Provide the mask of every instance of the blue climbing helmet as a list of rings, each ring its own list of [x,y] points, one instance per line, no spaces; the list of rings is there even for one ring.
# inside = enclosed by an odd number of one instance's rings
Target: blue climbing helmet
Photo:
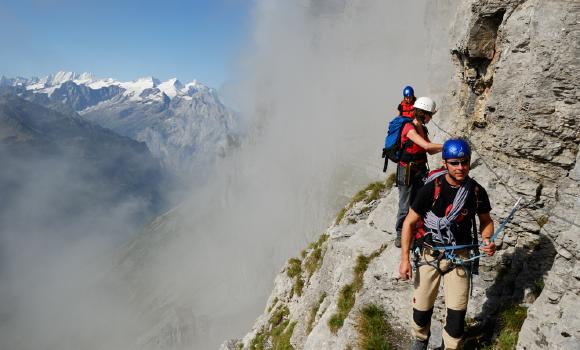
[[[414,96],[414,89],[410,86],[405,86],[403,90],[403,96],[406,97],[410,97]]]
[[[453,138],[455,139],[450,139],[444,142],[443,147],[442,153],[442,157],[444,160],[448,159],[467,158],[471,158],[471,150],[469,144],[465,139],[461,138]]]

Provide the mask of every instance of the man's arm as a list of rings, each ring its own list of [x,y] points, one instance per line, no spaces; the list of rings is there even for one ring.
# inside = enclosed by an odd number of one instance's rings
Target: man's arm
[[[478,214],[479,219],[480,223],[480,231],[482,236],[482,240],[483,244],[482,251],[488,255],[488,256],[492,256],[496,250],[496,246],[494,242],[490,242],[490,238],[492,237],[494,230],[494,224],[492,219],[489,213],[482,214]]]
[[[412,239],[412,235],[417,222],[420,220],[420,216],[411,208],[409,208],[409,211],[403,223],[401,241],[401,252],[400,273],[400,277],[404,280],[412,278],[412,271],[409,254],[410,246]]]

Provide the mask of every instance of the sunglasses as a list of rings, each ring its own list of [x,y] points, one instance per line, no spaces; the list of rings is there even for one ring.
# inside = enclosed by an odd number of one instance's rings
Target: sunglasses
[[[463,160],[461,161],[447,161],[446,163],[452,166],[458,166],[460,164],[464,166],[469,165],[469,160]]]

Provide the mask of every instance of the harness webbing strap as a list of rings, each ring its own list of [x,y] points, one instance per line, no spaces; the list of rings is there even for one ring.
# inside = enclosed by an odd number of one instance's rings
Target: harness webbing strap
[[[470,290],[472,289],[471,280],[474,268],[473,264],[482,257],[487,256],[484,254],[477,254],[474,250],[482,245],[480,244],[468,244],[460,245],[438,246],[433,246],[423,243],[421,247],[417,246],[414,251],[414,270],[423,265],[429,265],[435,268],[440,273],[444,275],[458,266],[462,266],[470,276]],[[494,242],[508,222],[512,220],[515,213],[519,208],[522,199],[520,197],[508,215],[503,221],[490,239],[490,242]],[[431,262],[427,261],[422,262],[421,255],[421,250],[425,247],[435,252],[439,252],[437,259]],[[451,268],[446,271],[442,271],[440,267],[441,260],[445,258],[451,262]],[[470,249],[470,254],[469,258],[461,258],[456,255],[454,251]],[[436,260],[437,264],[431,264]],[[469,264],[469,270],[466,268]]]
[[[474,260],[479,258],[480,256],[474,257],[473,250],[470,250],[470,258],[464,259],[457,257],[454,252],[456,250],[464,250],[468,245],[462,248],[444,251],[440,249],[442,247],[433,247],[424,243],[424,247],[428,248],[437,253],[434,260],[429,261],[421,258],[422,249],[417,246],[413,252],[414,258],[413,270],[416,271],[421,266],[427,265],[433,267],[442,276],[452,271],[456,268],[459,267],[463,268],[466,274],[469,278],[469,295],[472,295],[473,288]],[[448,267],[444,272],[441,267],[441,263],[443,259],[449,260]]]

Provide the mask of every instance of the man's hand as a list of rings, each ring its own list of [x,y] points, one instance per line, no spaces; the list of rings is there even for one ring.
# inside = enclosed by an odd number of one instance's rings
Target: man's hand
[[[412,278],[412,270],[411,265],[408,259],[402,259],[400,263],[400,266],[399,271],[401,279],[406,280]]]
[[[484,238],[483,241],[483,245],[481,249],[483,252],[489,256],[491,256],[495,254],[496,250],[496,246],[494,242],[489,242],[491,241],[487,238]]]

